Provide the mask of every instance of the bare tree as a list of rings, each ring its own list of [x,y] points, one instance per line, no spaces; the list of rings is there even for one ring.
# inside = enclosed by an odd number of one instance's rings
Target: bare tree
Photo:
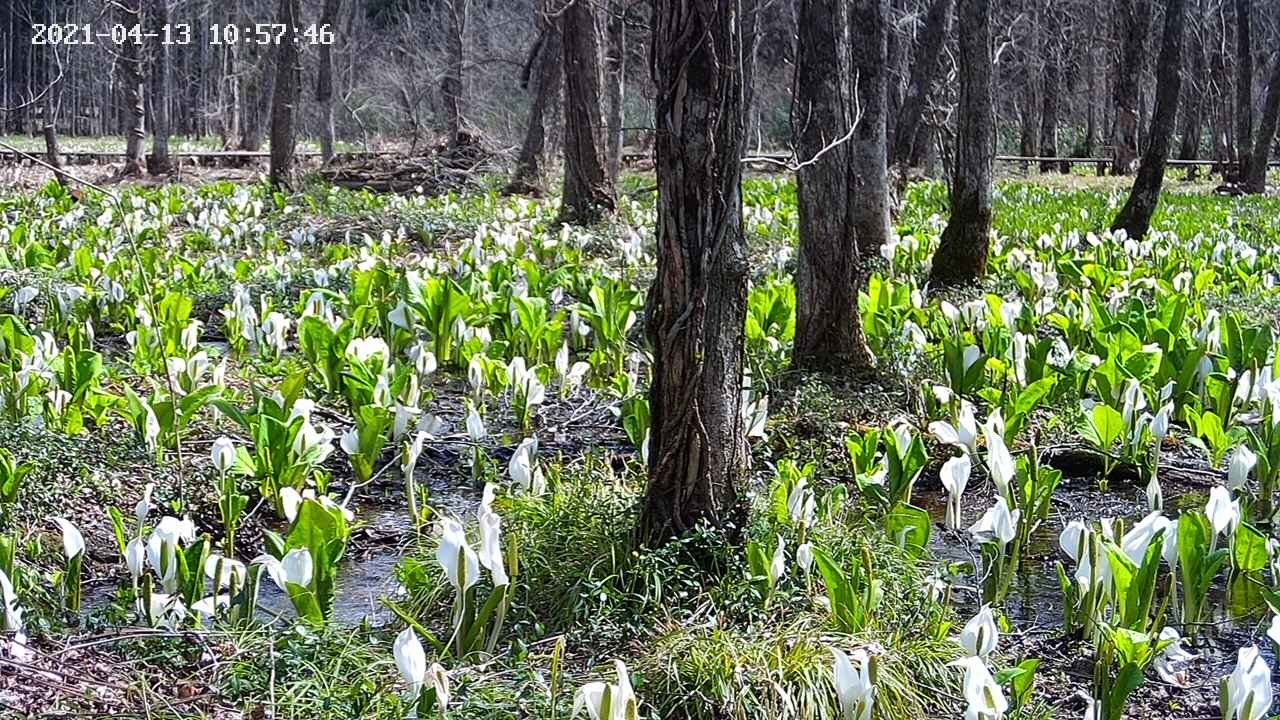
[[[317,85],[316,96],[321,118],[321,134],[320,141],[322,158],[327,164],[333,160],[335,135],[333,71],[333,47],[326,42],[319,45],[319,66],[317,72]],[[337,34],[336,30],[342,3],[341,0],[324,0],[320,23],[322,28],[327,26],[336,39]]]
[[[120,55],[118,64],[119,80],[123,95],[127,121],[126,128],[126,151],[121,177],[142,175],[144,169],[145,111],[144,104],[143,65],[144,61],[141,42],[135,40],[139,33],[128,38],[120,47]],[[140,28],[142,20],[142,0],[114,0],[118,22],[126,28]]]
[[[604,164],[605,143],[600,92],[601,82],[598,19],[589,0],[570,0],[568,6],[561,10],[561,38],[564,60],[565,96],[565,148],[564,181],[560,215],[563,222],[584,224],[594,222],[615,206],[614,190]]]
[[[469,12],[470,0],[446,0],[445,4],[448,28],[446,35],[446,46],[447,62],[446,71],[441,82],[441,96],[443,103],[448,143],[455,144],[461,142],[463,123],[461,107],[463,91],[462,76],[464,65],[464,47],[465,31]]]
[[[864,257],[874,256],[889,239],[890,196],[887,169],[887,118],[888,108],[887,27],[889,10],[886,0],[852,0],[849,10],[851,23],[852,70],[855,80],[856,107],[861,116],[854,125],[849,158],[849,191],[852,195],[850,208],[858,251]]]
[[[1250,149],[1253,143],[1253,117],[1254,105],[1253,82],[1254,69],[1253,64],[1252,29],[1252,0],[1235,0],[1236,58],[1235,88],[1236,92],[1235,111],[1235,136],[1239,154],[1240,175],[1241,179],[1249,177]]]
[[[753,0],[654,0],[652,66],[657,95],[655,111],[658,197],[657,220],[657,271],[649,296],[646,330],[654,352],[650,404],[652,416],[648,482],[638,528],[639,538],[658,543],[693,529],[703,520],[719,526],[735,519],[748,456],[741,406],[748,268],[742,215],[741,162],[746,145],[745,111],[750,104],[752,43],[756,14]]]
[[[970,283],[985,274],[992,217],[995,128],[993,110],[993,63],[991,43],[991,0],[958,0],[960,88],[955,162],[950,191],[950,217],[932,261],[929,284],[934,287]]]
[[[1147,23],[1151,11],[1150,0],[1116,0],[1114,5],[1119,45],[1119,54],[1113,97],[1116,115],[1112,135],[1112,173],[1118,175],[1128,175],[1138,154],[1138,128],[1140,121],[1139,99],[1141,94],[1139,85],[1146,54],[1148,28]]]
[[[797,170],[799,257],[795,277],[797,300],[793,364],[800,368],[858,371],[872,365],[858,310],[858,292],[863,279],[853,209],[851,145],[856,123],[871,124],[866,118],[855,118],[854,83],[851,76],[850,6],[846,0],[798,0],[795,94],[791,117],[794,147],[802,160]]]
[[[277,14],[278,22],[286,26],[286,32],[276,49],[276,69],[271,111],[271,137],[269,179],[274,188],[287,188],[291,186],[295,152],[297,107],[301,94],[301,78],[302,68],[299,47],[292,37],[301,20],[301,0],[280,0]]]
[[[955,0],[932,0],[927,13],[915,58],[911,65],[906,93],[901,109],[895,124],[895,134],[890,158],[893,165],[898,166],[916,167],[923,163],[927,145],[928,130],[923,123],[925,108],[939,70],[940,60],[949,31]]]
[[[1165,24],[1158,64],[1158,85],[1146,150],[1128,200],[1112,224],[1112,230],[1125,230],[1130,237],[1140,239],[1145,236],[1159,199],[1176,123],[1182,79],[1182,49],[1185,20],[1185,0],[1168,0],[1165,9]]]
[[[168,174],[172,169],[169,147],[170,124],[168,106],[171,94],[169,45],[164,39],[165,27],[170,23],[170,0],[149,0],[148,17],[149,34],[155,35],[151,40],[150,77],[150,106],[152,137],[152,151],[149,160],[149,172],[154,175]]]
[[[1047,41],[1044,46],[1044,66],[1042,78],[1042,104],[1040,118],[1039,153],[1045,157],[1057,157],[1059,152],[1058,141],[1058,133],[1060,120],[1060,96],[1062,92],[1062,47],[1060,14],[1056,8],[1050,7],[1043,19],[1047,34]],[[1066,173],[1069,169],[1066,164],[1062,164],[1056,169],[1053,162],[1041,162],[1040,168],[1043,173],[1058,169]]]
[[[607,167],[611,182],[617,182],[621,168],[625,106],[626,38],[626,18],[627,0],[611,0],[609,4],[607,26],[608,39],[604,73],[605,81],[607,116],[606,128],[607,136]]]
[[[541,194],[545,181],[542,167],[546,142],[547,113],[553,108],[560,93],[562,64],[563,60],[559,24],[548,19],[545,4],[537,12],[538,38],[522,70],[522,86],[531,89],[533,94],[524,139],[507,192]]]

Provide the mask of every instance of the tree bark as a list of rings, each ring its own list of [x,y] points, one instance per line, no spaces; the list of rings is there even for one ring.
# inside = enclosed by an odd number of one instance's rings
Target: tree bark
[[[852,69],[855,80],[855,101],[862,117],[856,118],[849,156],[849,191],[852,196],[850,211],[858,252],[863,258],[874,257],[888,240],[890,233],[890,198],[887,168],[887,98],[888,76],[887,58],[888,10],[887,0],[852,0],[849,9],[851,26]]]
[[[335,135],[332,44],[319,44],[319,60],[316,97],[321,117],[321,135],[320,142],[323,161],[327,164],[333,160]],[[321,27],[327,26],[336,35],[339,15],[341,11],[341,0],[325,0],[320,20]]]
[[[858,293],[864,278],[852,205],[856,202],[852,157],[854,138],[855,86],[851,76],[852,45],[850,17],[853,3],[842,0],[798,0],[795,95],[791,121],[794,145],[802,164],[797,171],[799,256],[795,280],[797,297],[793,365],[799,368],[832,371],[857,371],[869,368],[872,363],[858,313]]]
[[[1045,47],[1046,55],[1042,83],[1042,102],[1039,133],[1039,152],[1044,157],[1057,157],[1059,152],[1058,143],[1058,129],[1060,117],[1060,95],[1062,91],[1062,79],[1061,64],[1062,60],[1061,31],[1057,10],[1049,7],[1048,14],[1044,19],[1048,37]],[[1069,165],[1063,162],[1057,166],[1052,162],[1041,162],[1040,167],[1041,172],[1050,172],[1056,169],[1062,172],[1069,172]]]
[[[548,111],[553,108],[560,94],[562,62],[563,63],[559,23],[548,21],[544,8],[538,11],[538,24],[540,28],[540,37],[526,67],[526,74],[522,83],[527,89],[531,84],[533,94],[525,136],[507,192],[541,195],[546,181],[542,168],[546,142],[546,124]]]
[[[285,37],[277,47],[275,80],[271,108],[271,137],[269,179],[273,187],[291,189],[296,136],[296,113],[301,91],[301,58],[298,44],[289,40],[293,31],[298,28],[301,18],[300,0],[280,0],[277,14],[278,22],[287,26]]]
[[[605,80],[608,112],[607,125],[607,166],[610,182],[617,184],[621,168],[625,107],[626,1],[614,0],[610,3],[607,28],[608,34],[607,54],[605,60]]]
[[[648,481],[637,536],[648,543],[660,543],[692,530],[703,520],[720,527],[741,519],[740,500],[748,454],[741,408],[748,267],[742,216],[741,157],[746,147],[745,113],[750,105],[751,59],[756,14],[753,0],[654,0],[652,66],[657,92],[655,111],[658,197],[657,218],[657,272],[650,292],[646,330],[655,352],[650,394],[651,426]],[[566,30],[565,44],[573,42],[572,33]]]
[[[445,7],[448,18],[448,29],[446,37],[447,68],[441,83],[441,95],[444,111],[448,143],[452,145],[462,142],[463,119],[461,110],[463,90],[462,79],[464,59],[464,36],[470,0],[447,0]]]
[[[169,47],[164,41],[164,27],[170,23],[169,0],[150,0],[148,23],[150,30],[156,37],[151,39],[151,98],[150,102],[152,134],[152,151],[149,160],[149,172],[153,175],[168,174],[173,169],[169,151],[170,121],[168,107],[171,92]]]
[[[1273,57],[1271,73],[1267,85],[1263,114],[1252,147],[1252,154],[1249,164],[1249,173],[1245,185],[1246,192],[1259,194],[1265,192],[1266,176],[1271,149],[1274,143],[1280,123],[1280,52]]]
[[[1236,144],[1239,150],[1240,178],[1249,178],[1250,149],[1253,145],[1253,111],[1254,107],[1253,84],[1254,71],[1252,41],[1252,0],[1235,0],[1236,58],[1235,99],[1235,128]]]
[[[1185,23],[1185,0],[1167,0],[1165,12],[1165,24],[1158,64],[1156,97],[1145,153],[1127,202],[1112,224],[1112,231],[1124,230],[1132,238],[1141,240],[1149,229],[1151,218],[1157,206],[1175,128],[1182,80],[1181,63],[1183,30]]]
[[[144,172],[145,108],[144,102],[143,59],[142,47],[131,38],[120,46],[119,71],[119,81],[123,94],[126,124],[126,144],[124,165],[120,173],[121,177],[139,176]],[[122,0],[115,5],[121,24],[128,28],[140,25],[142,18],[141,0]]]
[[[561,11],[561,38],[564,60],[565,98],[565,149],[564,180],[560,216],[562,223],[591,224],[615,207],[614,191],[604,164],[605,143],[600,93],[601,79],[597,19],[589,0],[572,0],[571,4]]]
[[[923,163],[926,154],[928,132],[923,122],[924,110],[939,70],[940,60],[949,31],[955,0],[933,0],[927,14],[914,60],[911,65],[907,90],[896,124],[893,148],[890,157],[894,166],[917,167]]]
[[[1146,50],[1148,29],[1147,24],[1151,9],[1149,0],[1116,0],[1115,11],[1120,49],[1113,98],[1116,114],[1112,137],[1113,152],[1112,173],[1116,175],[1128,175],[1138,154],[1138,128],[1140,120],[1140,81]]]
[[[958,0],[960,86],[955,166],[950,195],[951,214],[932,260],[929,284],[934,287],[967,284],[985,274],[992,217],[994,148],[995,138],[993,107],[993,63],[991,43],[991,0]]]

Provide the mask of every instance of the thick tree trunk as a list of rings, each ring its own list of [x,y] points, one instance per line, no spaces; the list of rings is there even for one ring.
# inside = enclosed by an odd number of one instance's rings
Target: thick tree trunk
[[[1280,52],[1273,57],[1271,73],[1267,84],[1264,110],[1252,148],[1252,154],[1249,164],[1249,173],[1245,185],[1245,191],[1252,193],[1265,193],[1266,177],[1271,149],[1275,141],[1280,120]]]
[[[120,46],[119,71],[119,80],[123,95],[126,124],[126,154],[120,176],[137,176],[144,172],[145,115],[143,69],[143,54],[141,45],[130,38]],[[119,22],[128,28],[136,27],[142,20],[141,0],[123,0],[116,4]]]
[[[933,0],[926,17],[914,60],[911,65],[906,93],[897,119],[892,151],[890,157],[891,163],[896,166],[917,167],[922,164],[927,151],[928,133],[923,121],[925,108],[939,70],[940,61],[949,31],[955,0]]]
[[[274,188],[290,188],[292,184],[296,131],[297,107],[301,93],[301,58],[298,44],[289,41],[290,34],[299,27],[301,16],[300,0],[280,0],[276,21],[287,26],[285,38],[277,47],[274,90],[271,107],[271,137],[269,179]]]
[[[547,21],[544,9],[538,15],[541,36],[526,66],[522,85],[532,89],[533,94],[526,132],[507,191],[514,193],[543,194],[545,180],[543,166],[546,138],[547,113],[553,108],[560,94],[562,62],[563,63],[559,23]]]
[[[1116,114],[1112,137],[1112,172],[1116,175],[1128,175],[1137,156],[1139,145],[1138,130],[1140,119],[1140,81],[1145,58],[1150,10],[1150,0],[1116,0],[1115,9],[1119,47],[1119,63],[1117,67],[1113,98]]]
[[[325,163],[331,162],[334,156],[335,126],[334,111],[333,63],[332,54],[333,48],[331,44],[320,44],[319,49],[319,61],[316,97],[321,118],[321,134],[320,141],[322,157]],[[321,26],[328,26],[329,30],[336,34],[339,13],[341,12],[341,0],[325,0],[320,21]]]
[[[932,261],[929,284],[934,287],[970,283],[985,274],[992,217],[995,128],[993,112],[993,64],[991,42],[991,0],[958,0],[960,86],[955,166],[950,193],[950,217]]]
[[[740,519],[740,497],[749,453],[741,410],[748,269],[742,216],[741,157],[746,147],[745,116],[750,103],[751,57],[756,13],[753,0],[654,0],[652,65],[657,91],[655,112],[658,198],[657,219],[657,271],[649,297],[647,332],[653,347],[649,478],[638,529],[640,539],[654,544],[688,532],[704,521],[720,527]],[[566,25],[565,43],[574,42]]]
[[[1111,226],[1113,231],[1125,230],[1130,238],[1143,239],[1150,226],[1150,222],[1158,202],[1175,127],[1182,79],[1181,62],[1183,30],[1185,23],[1185,0],[1167,0],[1165,12],[1165,24],[1158,64],[1156,97],[1146,149],[1136,178],[1127,201]]]
[[[164,42],[164,29],[170,22],[169,0],[151,0],[147,19],[150,33],[157,35],[151,41],[151,85],[150,100],[152,136],[152,151],[149,160],[149,170],[152,175],[163,175],[173,170],[169,152],[170,121],[168,105],[171,93],[169,45]]]
[[[853,191],[854,96],[855,86],[850,74],[852,57],[850,7],[848,0],[799,0],[796,57],[795,99],[791,115],[793,142],[802,164],[797,171],[799,231],[799,256],[796,274],[797,314],[792,363],[799,368],[846,371],[867,369],[872,363],[858,313],[858,293],[863,277],[852,205],[858,200]]]
[[[1235,137],[1239,152],[1241,178],[1249,178],[1250,149],[1253,144],[1254,121],[1253,116],[1254,103],[1253,88],[1254,69],[1252,43],[1252,0],[1235,0],[1236,57],[1235,98]]]
[[[621,170],[625,105],[625,74],[626,32],[625,15],[627,2],[615,0],[610,4],[607,27],[608,35],[607,54],[605,60],[605,80],[608,114],[606,126],[607,138],[607,167],[610,181],[616,184]]]
[[[599,220],[605,212],[613,211],[615,204],[614,191],[605,167],[605,142],[600,91],[601,79],[597,20],[590,0],[572,0],[571,4],[561,11],[561,38],[564,60],[565,98],[565,154],[564,181],[560,216],[561,222],[588,224]]]
[[[888,11],[887,0],[852,0],[849,9],[851,25],[852,70],[855,81],[855,100],[862,117],[857,118],[849,154],[849,191],[851,195],[850,213],[859,254],[864,258],[875,256],[889,238],[890,195],[887,168],[887,94],[888,78],[887,55]]]
[[[470,0],[447,0],[445,7],[448,18],[448,29],[446,35],[447,68],[441,83],[441,94],[448,144],[456,144],[461,142],[463,123],[461,110],[463,90],[462,77],[464,58],[464,36]]]

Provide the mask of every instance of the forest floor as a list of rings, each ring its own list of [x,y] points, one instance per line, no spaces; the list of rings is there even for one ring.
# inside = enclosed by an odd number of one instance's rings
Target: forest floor
[[[1001,180],[997,194],[990,277],[980,287],[930,296],[921,285],[947,213],[940,182],[912,185],[895,224],[899,239],[875,263],[861,310],[878,369],[873,378],[797,373],[787,364],[794,329],[795,187],[779,176],[752,176],[743,187],[752,273],[746,338],[754,437],[747,513],[740,528],[706,529],[660,550],[634,546],[635,503],[643,491],[649,363],[637,316],[654,270],[652,178],[630,177],[613,220],[587,230],[555,226],[556,201],[498,196],[494,178],[483,191],[431,199],[306,187],[294,197],[270,193],[251,171],[184,174],[176,184],[110,182],[110,168],[93,168],[123,201],[51,187],[0,194],[0,446],[31,465],[7,497],[6,480],[18,472],[0,458],[0,569],[14,579],[26,646],[17,646],[12,613],[0,638],[0,705],[16,716],[402,718],[408,709],[392,641],[409,622],[451,680],[447,718],[567,718],[581,683],[614,679],[611,659],[626,660],[644,718],[840,718],[831,677],[831,647],[876,657],[877,718],[911,720],[965,713],[959,671],[961,629],[986,603],[993,607],[1000,638],[988,661],[1001,675],[1015,718],[1080,718],[1099,681],[1123,666],[1099,664],[1109,638],[1102,626],[1139,633],[1153,656],[1137,662],[1142,683],[1120,702],[1130,718],[1217,718],[1218,680],[1233,670],[1237,648],[1256,643],[1273,666],[1277,650],[1266,635],[1277,583],[1270,518],[1257,515],[1271,467],[1280,468],[1280,433],[1270,434],[1268,395],[1280,293],[1275,289],[1280,199],[1219,197],[1175,179],[1145,242],[1124,242],[1103,233],[1122,200],[1126,180],[1075,175]],[[492,646],[460,652],[453,641],[455,593],[440,570],[438,520],[500,516],[510,581]],[[219,601],[195,559],[204,552],[248,561],[324,538],[342,557],[324,567],[333,579],[331,607],[311,609],[263,575],[255,606]],[[1115,585],[1087,630],[1062,533],[1073,520],[1086,522],[1117,578],[1150,568],[1153,604],[1139,619]],[[123,557],[130,538],[157,538],[165,516],[190,517],[196,538],[182,540],[184,569],[175,580],[149,558],[136,578]],[[991,544],[969,531],[1001,494],[1024,512],[1007,555],[1018,564],[992,563]],[[1126,562],[1149,516],[1151,474],[1179,542],[1179,570],[1160,564],[1159,540]],[[1218,485],[1229,484],[1245,515],[1228,536],[1186,542]],[[949,524],[942,476],[950,458],[971,457],[972,477]],[[273,506],[283,486],[328,495],[352,513],[329,515],[330,504],[306,500],[292,517]],[[1189,608],[1186,568],[1220,548],[1217,570],[1200,582],[1204,609]],[[54,516],[73,523],[85,538],[77,590]],[[1277,461],[1238,485],[1229,464],[1244,446]],[[1166,623],[1198,657],[1156,670]],[[1013,490],[999,490],[990,469],[1005,445],[1018,464]],[[974,437],[964,451],[946,443],[937,422],[963,426],[972,412]],[[210,461],[216,440],[228,437],[241,453],[226,476]],[[248,500],[228,549],[225,497]],[[1167,403],[1172,429],[1156,437],[1151,418]],[[482,602],[496,596],[492,571],[471,592]],[[401,466],[417,432],[425,433],[416,462]],[[150,507],[140,524],[132,512],[151,484]],[[148,587],[168,604],[138,606]],[[542,402],[528,402],[530,382],[543,387]],[[797,549],[807,545],[815,561],[803,567]],[[770,560],[782,557],[782,575],[770,578]]]

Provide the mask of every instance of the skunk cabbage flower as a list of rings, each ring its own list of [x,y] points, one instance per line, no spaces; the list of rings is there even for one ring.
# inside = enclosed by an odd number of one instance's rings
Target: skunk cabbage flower
[[[788,514],[792,522],[797,525],[812,526],[816,516],[816,499],[813,491],[807,487],[807,481],[802,478],[796,482],[788,496],[787,501]]]
[[[1241,519],[1240,505],[1238,500],[1233,500],[1227,488],[1220,486],[1215,486],[1210,492],[1210,496],[1205,508],[1205,512],[1217,534],[1234,534],[1236,528]]]
[[[211,450],[211,460],[215,468],[221,473],[226,473],[234,466],[236,455],[236,449],[233,441],[226,437],[221,437],[214,441]]]
[[[1002,547],[1008,544],[1016,536],[1016,529],[1021,513],[1020,509],[1010,511],[1008,504],[1003,496],[996,496],[994,504],[969,530],[980,543],[998,541]]]
[[[1272,702],[1271,671],[1260,655],[1259,650],[1255,645],[1239,649],[1237,666],[1226,680],[1225,685],[1223,715],[1224,720],[1259,720],[1266,717]]]
[[[585,713],[590,720],[634,720],[637,716],[638,700],[633,691],[625,664],[620,660],[615,660],[616,684],[597,682],[587,683],[578,690],[575,696],[571,719]],[[609,699],[607,710],[604,703],[607,694]]]
[[[768,571],[768,579],[770,588],[775,586],[779,579],[785,575],[786,569],[785,542],[781,535],[778,535],[776,548],[772,556]]]
[[[425,651],[413,629],[407,627],[397,635],[393,645],[393,654],[397,668],[408,686],[408,692],[405,698],[411,703],[416,702],[426,678],[427,666]]]
[[[958,426],[952,426],[949,422],[941,421],[936,421],[929,424],[929,429],[942,443],[957,446],[969,454],[976,454],[978,428],[972,405],[966,401],[962,401],[958,419]]]
[[[305,588],[310,586],[314,570],[313,560],[307,548],[298,548],[287,552],[281,560],[269,555],[262,555],[255,559],[254,564],[262,564],[275,584],[283,591],[288,592],[288,585],[292,584]]]
[[[971,472],[971,461],[969,455],[962,455],[948,459],[941,468],[941,481],[948,494],[945,522],[947,528],[954,530],[959,529],[961,525],[961,500]]]
[[[493,511],[491,506],[495,493],[495,486],[491,483],[486,485],[481,503],[478,509],[477,515],[481,536],[481,545],[478,559],[481,565],[490,571],[494,588],[508,585],[510,581],[505,569],[501,543],[501,518]]]
[[[468,544],[462,524],[453,518],[443,518],[440,523],[441,537],[437,553],[437,560],[445,571],[448,580],[455,589],[461,592],[473,586],[479,580],[479,559],[475,551]]]
[[[848,720],[871,720],[875,690],[871,674],[871,660],[863,649],[855,650],[852,659],[838,648],[831,648],[834,662],[833,672],[837,695],[844,718]],[[853,661],[857,662],[856,669]]]
[[[966,720],[1001,720],[1008,708],[1008,703],[999,684],[995,680],[988,669],[984,660],[975,656],[969,656],[953,662],[949,664],[964,669],[963,692],[967,707],[965,715]]]
[[[1248,476],[1256,464],[1258,458],[1248,447],[1242,444],[1236,448],[1229,463],[1228,480],[1228,488],[1232,490],[1239,490],[1247,486]]]
[[[62,517],[54,517],[50,519],[59,526],[61,530],[64,553],[67,560],[71,561],[85,552],[85,541],[80,531],[71,523]]]
[[[974,656],[985,659],[995,650],[999,635],[990,606],[985,604],[980,611],[965,625],[957,640],[968,656]]]
[[[983,429],[987,445],[987,465],[988,471],[1001,496],[1007,497],[1009,493],[1009,487],[1016,474],[1016,465],[1004,441],[1002,433],[993,422]],[[994,414],[990,420],[996,420]],[[1000,426],[1004,425],[1001,419]]]

